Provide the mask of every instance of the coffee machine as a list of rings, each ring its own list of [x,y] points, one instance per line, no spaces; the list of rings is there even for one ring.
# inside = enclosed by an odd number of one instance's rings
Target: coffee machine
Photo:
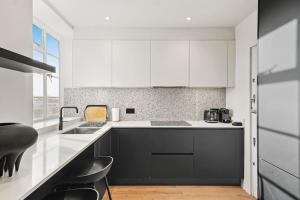
[[[210,108],[212,109],[206,110],[204,112],[204,121],[208,123],[218,123],[219,121],[219,109],[214,108]]]
[[[225,108],[220,108],[219,111],[219,122],[226,123],[231,123],[231,121],[230,110]]]
[[[230,110],[225,108],[212,108],[208,110],[205,110],[204,113],[204,121],[208,123],[219,123],[217,122],[226,123],[231,123],[231,119]]]

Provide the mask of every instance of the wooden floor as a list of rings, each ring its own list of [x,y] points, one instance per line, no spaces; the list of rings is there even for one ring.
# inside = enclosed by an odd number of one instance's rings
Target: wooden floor
[[[254,200],[254,198],[247,194],[241,187],[227,186],[112,186],[111,188],[112,196],[113,200]],[[107,193],[106,193],[102,200],[109,200]]]

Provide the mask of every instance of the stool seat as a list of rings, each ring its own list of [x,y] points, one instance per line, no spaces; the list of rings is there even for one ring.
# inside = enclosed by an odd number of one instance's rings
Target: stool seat
[[[73,189],[65,191],[56,192],[49,195],[44,198],[43,200],[97,200],[99,199],[99,195],[97,191],[95,189],[87,188],[79,188],[77,189]]]
[[[82,183],[84,184],[89,183],[93,183],[97,182],[105,177],[109,171],[111,167],[113,162],[113,158],[109,156],[101,156],[103,157],[98,157],[93,160],[92,164],[88,167],[84,169],[79,173],[75,174],[73,174],[71,180],[68,182],[73,184]]]

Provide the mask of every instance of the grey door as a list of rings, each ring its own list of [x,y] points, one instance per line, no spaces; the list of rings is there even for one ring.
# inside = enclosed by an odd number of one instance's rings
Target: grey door
[[[259,0],[259,41],[259,45],[258,98],[258,111],[259,167],[260,193],[262,198],[267,200],[292,199],[300,199],[299,190],[299,179],[300,175],[299,170],[299,157],[300,147],[299,145],[300,131],[300,66],[299,58],[300,34],[299,30],[300,10],[300,0]]]

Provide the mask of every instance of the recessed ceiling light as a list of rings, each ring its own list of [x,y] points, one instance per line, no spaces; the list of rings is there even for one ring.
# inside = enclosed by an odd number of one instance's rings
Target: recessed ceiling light
[[[106,21],[110,20],[110,18],[108,15],[106,18],[105,16],[105,20],[108,20]]]
[[[190,17],[186,17],[187,22],[188,21],[191,21],[193,19]]]

